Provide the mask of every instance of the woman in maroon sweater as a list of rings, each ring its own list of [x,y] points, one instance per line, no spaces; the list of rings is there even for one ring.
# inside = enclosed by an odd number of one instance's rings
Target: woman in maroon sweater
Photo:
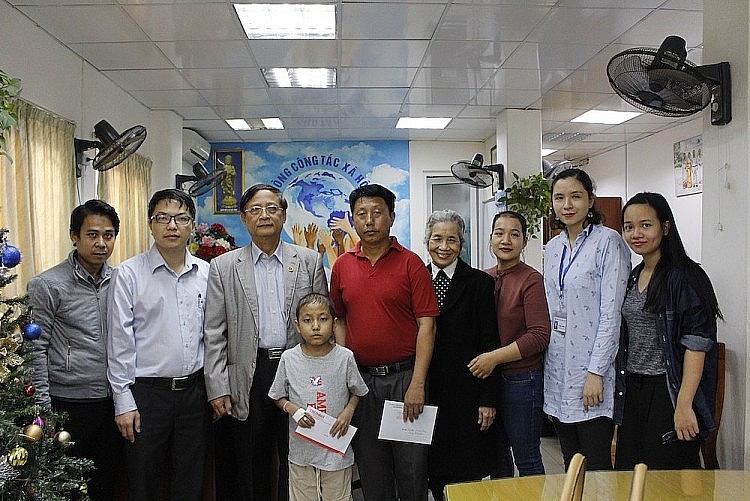
[[[527,222],[523,216],[513,211],[503,211],[494,217],[491,237],[491,247],[497,259],[497,266],[485,271],[495,278],[495,292],[501,347],[493,351],[481,354],[470,362],[469,368],[473,375],[480,378],[487,378],[499,364],[502,375],[500,406],[497,413],[502,419],[510,448],[501,446],[498,461],[497,476],[513,476],[513,461],[521,476],[544,474],[540,445],[540,440],[543,415],[543,377],[544,351],[549,343],[550,323],[542,275],[533,268],[521,262],[521,254],[527,243]]]

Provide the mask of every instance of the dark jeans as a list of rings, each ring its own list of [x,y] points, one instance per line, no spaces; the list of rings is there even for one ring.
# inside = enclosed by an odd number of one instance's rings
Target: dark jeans
[[[363,495],[366,501],[427,501],[428,446],[413,443],[379,440],[378,435],[385,400],[399,401],[403,402],[405,393],[411,381],[413,370],[409,369],[402,372],[381,376],[375,376],[363,372],[362,376],[369,389],[369,393],[362,397],[356,410],[353,424],[359,428],[353,440],[353,446],[361,482]]]
[[[89,472],[91,479],[88,483],[88,495],[94,501],[109,501],[113,499],[118,472],[122,457],[122,452],[125,441],[122,437],[114,421],[114,405],[111,397],[104,400],[88,401],[82,400],[78,401],[62,400],[51,396],[53,410],[60,412],[68,413],[68,419],[64,424],[66,430],[71,434],[73,445],[69,450],[71,456],[87,458],[93,460],[95,469]]]
[[[542,423],[545,418],[542,410],[543,404],[543,375],[541,369],[526,372],[501,375],[501,403],[498,413],[503,423],[503,427],[514,458],[510,458],[510,452],[507,447],[499,452],[505,457],[501,457],[501,464],[510,464],[511,468],[514,460],[520,476],[541,475],[545,473],[540,447],[540,442]],[[510,477],[514,474],[512,468]]]
[[[205,387],[202,378],[188,388],[178,391],[139,382],[130,386],[140,414],[141,430],[136,436],[134,444],[127,442],[126,448],[129,480],[129,499],[141,501],[159,499],[161,479],[165,477],[170,479],[170,498],[175,501],[201,501],[203,497],[203,483],[210,417]]]
[[[662,443],[662,436],[666,433],[674,430],[674,409],[667,388],[666,375],[650,376],[627,373],[626,379],[626,391],[623,422],[618,428],[615,465],[616,469],[632,470],[636,463],[646,463],[649,469],[664,470],[687,469],[700,469],[701,465],[699,456],[700,440],[686,441],[679,440]]]
[[[288,415],[278,408],[268,394],[278,367],[279,360],[270,360],[259,352],[250,394],[249,416],[245,422],[231,418],[231,431],[234,442],[233,447],[236,461],[238,493],[230,499],[246,501],[262,501],[274,499],[272,494],[275,479],[278,478],[277,486],[277,500],[282,501],[288,499]],[[273,467],[278,455],[278,477]]]
[[[567,469],[574,454],[581,453],[586,457],[587,471],[606,470],[612,470],[611,449],[614,430],[614,423],[612,419],[605,417],[600,417],[585,421],[573,423],[562,423],[556,417],[551,417],[554,426],[559,439],[563,456],[565,467]]]

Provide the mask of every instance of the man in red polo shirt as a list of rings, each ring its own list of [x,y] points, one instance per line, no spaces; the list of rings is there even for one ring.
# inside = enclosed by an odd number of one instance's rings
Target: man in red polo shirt
[[[354,438],[353,445],[365,499],[372,500],[423,501],[427,499],[427,446],[411,443],[382,441],[377,438],[385,400],[404,401],[404,419],[415,420],[422,413],[425,401],[425,383],[432,354],[435,331],[434,317],[440,314],[430,274],[419,256],[399,244],[395,237],[390,237],[390,229],[395,219],[395,194],[382,186],[373,184],[354,189],[349,198],[355,229],[361,240],[356,247],[337,258],[332,270],[330,296],[335,305],[337,320],[335,329],[336,341],[352,350],[370,391],[360,402],[354,417],[354,424],[360,429]]]

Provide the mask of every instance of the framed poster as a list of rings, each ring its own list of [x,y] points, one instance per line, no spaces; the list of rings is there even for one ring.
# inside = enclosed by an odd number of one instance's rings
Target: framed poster
[[[674,143],[673,149],[674,153],[675,196],[681,196],[698,193],[702,193],[703,177],[702,136],[700,135]]]
[[[222,181],[214,187],[214,214],[240,214],[239,202],[242,196],[244,164],[244,149],[214,149],[213,166],[214,173],[219,168],[224,168],[227,174]]]

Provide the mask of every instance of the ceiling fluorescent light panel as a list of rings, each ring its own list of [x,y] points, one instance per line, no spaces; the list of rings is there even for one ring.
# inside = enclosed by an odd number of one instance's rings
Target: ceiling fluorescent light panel
[[[600,124],[617,125],[643,114],[638,112],[627,112],[600,110],[590,110],[571,120],[571,122]]]
[[[234,4],[235,10],[248,38],[253,39],[336,39],[335,28],[336,24],[335,11],[335,5],[331,4],[322,5],[314,4]]]

